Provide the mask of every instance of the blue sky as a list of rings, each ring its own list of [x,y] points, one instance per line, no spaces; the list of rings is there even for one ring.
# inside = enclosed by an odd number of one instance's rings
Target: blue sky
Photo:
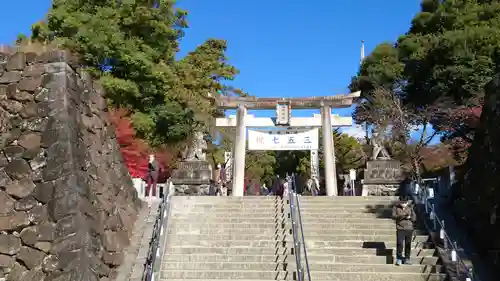
[[[387,0],[383,1],[363,0],[311,0],[307,1],[291,0],[178,0],[179,6],[189,11],[189,27],[181,46],[181,56],[194,48],[208,38],[221,38],[228,41],[228,58],[242,72],[232,84],[243,89],[253,95],[263,97],[298,97],[331,95],[346,92],[351,76],[355,75],[359,67],[360,53],[360,41],[365,40],[366,55],[380,42],[396,40],[398,36],[406,32],[413,17],[419,10],[420,0]],[[29,33],[30,25],[38,20],[43,19],[51,4],[51,0],[27,0],[23,1],[3,1],[2,7],[4,12],[0,18],[0,43],[12,43],[19,33]],[[351,109],[334,110],[334,113],[346,116],[351,115]],[[298,111],[293,114],[299,116],[308,116],[319,111]],[[269,116],[275,112],[259,111],[256,116]]]

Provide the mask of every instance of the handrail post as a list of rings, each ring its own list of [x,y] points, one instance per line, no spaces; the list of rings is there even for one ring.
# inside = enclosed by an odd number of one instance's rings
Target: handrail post
[[[446,238],[445,222],[443,221],[442,220],[441,224],[443,236],[443,246],[445,250],[448,250],[448,242]]]

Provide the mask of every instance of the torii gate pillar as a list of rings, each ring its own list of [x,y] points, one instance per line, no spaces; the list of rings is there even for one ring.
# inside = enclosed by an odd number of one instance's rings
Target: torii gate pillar
[[[247,109],[242,105],[237,107],[236,118],[236,136],[234,144],[233,157],[233,169],[232,196],[244,196],[244,185],[245,171],[246,137],[246,119],[245,117]]]
[[[332,127],[331,120],[331,107],[328,105],[323,105],[321,109],[322,117],[322,126],[324,157],[324,166],[325,184],[327,196],[337,196],[338,192],[337,187],[336,169],[334,153],[334,147]]]

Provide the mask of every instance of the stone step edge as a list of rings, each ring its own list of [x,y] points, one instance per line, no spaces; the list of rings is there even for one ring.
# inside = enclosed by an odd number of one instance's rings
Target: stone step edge
[[[384,271],[380,272],[353,271],[345,272],[335,272],[319,270],[313,270],[315,271],[310,273],[315,274],[315,273],[326,274],[360,274],[364,275],[379,274],[404,275],[413,275],[417,276],[426,275],[437,275],[446,276],[446,273],[427,273],[405,272],[388,272]],[[202,273],[223,272],[246,273],[270,273],[289,272],[286,270],[188,270],[187,272],[196,273]],[[161,272],[186,272],[186,270],[184,269],[162,269]],[[396,266],[392,265],[388,264],[390,266]],[[208,279],[211,280],[216,280],[214,279]]]
[[[274,265],[291,264],[291,265],[295,264],[295,260],[288,262],[219,262],[221,261],[215,262],[172,262],[162,261],[162,264],[223,264],[227,265],[234,264],[243,265],[241,264],[262,265],[270,265],[270,264]],[[315,262],[315,264],[326,265],[344,265],[359,266],[382,267],[394,266],[394,264],[367,263],[351,263],[353,262],[346,263],[342,263],[320,262]],[[427,267],[432,266],[436,267],[441,265],[436,265],[414,264],[409,265],[404,265],[404,267]]]
[[[348,241],[334,240],[325,240],[325,242],[361,242],[365,243],[386,242],[396,240],[396,235],[388,234],[359,234],[355,235],[351,234],[332,234],[318,235],[304,234],[306,242],[317,239],[323,239],[331,237],[341,237],[352,238]],[[361,239],[355,239],[362,236],[367,237],[373,237],[391,239],[388,241],[373,241]],[[226,239],[224,240],[231,241],[274,241],[271,239],[257,239],[253,240],[241,239]],[[208,234],[179,234],[185,237],[205,236]],[[223,234],[213,235],[216,236],[237,236],[245,233],[237,233],[233,235]],[[418,238],[428,238],[428,235],[423,234],[421,235],[417,235]],[[285,233],[286,234],[275,235],[279,237],[284,236],[288,236],[291,234]],[[168,236],[170,236],[176,233],[169,233]],[[253,233],[248,235],[254,235]],[[213,237],[211,237],[212,242]]]
[[[220,257],[253,257],[255,256],[271,258],[271,257],[279,259],[282,258],[292,258],[296,255],[289,253],[285,255],[279,254],[231,254],[231,255],[216,253],[204,253],[182,254],[172,254],[166,253],[164,257],[177,257],[189,255],[189,256],[204,257],[211,257],[215,256]],[[377,257],[384,258],[390,255],[384,255],[362,254],[351,255],[343,254],[308,254],[308,257],[333,257],[337,258],[360,257]],[[434,257],[439,258],[438,256],[417,256],[420,257]],[[428,249],[431,250],[433,249]],[[303,252],[302,255],[303,257]],[[396,255],[391,255],[394,256]]]
[[[188,246],[190,247],[176,246],[167,246],[167,249],[180,249],[178,248],[185,249],[270,249],[274,250],[274,248],[266,247],[234,247],[236,246],[220,247],[210,246],[204,247]],[[306,250],[309,251],[322,249],[329,250],[372,250],[376,251],[385,250],[395,250],[395,247],[385,248],[382,249],[378,248],[370,248],[348,247],[330,247],[310,248],[310,247]],[[323,254],[314,254],[314,256],[334,256],[336,255],[329,254],[321,255]],[[437,250],[435,249],[430,249],[414,248],[411,250]],[[280,241],[270,241],[273,242],[282,242]],[[248,241],[246,240],[238,240],[241,241]],[[184,255],[182,254],[175,254],[178,255]],[[217,255],[222,255],[221,253]],[[202,255],[204,254],[199,254]],[[216,255],[218,254],[213,254]]]
[[[394,233],[396,233],[396,229],[394,226],[394,229],[388,228],[340,228],[332,229],[334,228],[325,229],[323,230],[334,231],[351,231],[355,232],[362,231],[374,231],[372,232],[381,231],[394,231]],[[249,229],[243,228],[233,227],[229,228],[221,227],[213,227],[210,229],[215,229],[219,230],[228,229],[245,231]],[[265,227],[267,228],[253,228],[255,232],[259,232],[256,230],[262,230],[275,231],[274,227],[272,228],[268,227],[270,228]],[[209,227],[191,227],[191,229],[209,229]],[[308,232],[311,232],[311,228],[308,228],[304,230],[306,236]],[[176,225],[174,230],[185,230]],[[281,231],[281,228],[277,229]]]

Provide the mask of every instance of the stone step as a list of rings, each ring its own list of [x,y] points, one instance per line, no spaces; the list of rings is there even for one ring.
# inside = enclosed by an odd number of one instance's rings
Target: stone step
[[[172,214],[168,219],[179,220],[183,220],[190,221],[194,220],[203,221],[215,220],[232,218],[233,219],[242,219],[250,221],[253,221],[257,219],[268,219],[272,220],[279,219],[288,219],[288,214],[279,212],[277,212],[262,214],[249,213],[249,214],[244,213],[236,214],[232,214],[226,215],[222,213],[215,213],[198,212],[194,213],[186,213]]]
[[[218,218],[198,220],[190,220],[176,217],[176,218],[169,218],[169,227],[184,228],[216,228],[220,227],[225,228],[264,228],[286,225],[291,225],[291,220],[284,217],[280,218],[264,219],[246,219],[242,218],[238,219],[222,218]],[[328,221],[323,223],[319,220],[315,221],[303,221],[302,223],[304,230],[325,229],[391,229],[395,230],[395,222],[392,220],[384,220],[375,222],[373,220],[356,220],[353,222],[346,220],[335,222]]]
[[[336,204],[310,203],[305,204],[299,204],[302,211],[303,210],[318,209],[349,210],[371,210],[388,209],[392,210],[394,204],[390,203],[376,203],[372,204],[368,203],[348,203]]]
[[[177,236],[182,235],[210,235],[210,237],[215,236],[228,234],[237,235],[239,234],[247,236],[252,235],[253,239],[268,239],[277,235],[282,235],[291,234],[291,226],[289,227],[279,225],[275,227],[259,228],[239,228],[235,227],[231,228],[201,228],[197,227],[191,228],[182,228],[172,227],[168,228],[167,233],[172,234]],[[328,229],[326,234],[324,229],[309,229],[304,227],[304,236],[306,239],[320,235],[329,235],[334,236],[341,235],[352,235],[356,236],[365,235],[367,236],[392,235],[395,240],[396,229]],[[416,231],[416,235],[425,235],[426,231]]]
[[[196,255],[200,254],[223,255],[231,256],[232,255],[254,255],[258,256],[267,255],[287,255],[291,253],[291,250],[288,248],[284,248],[279,245],[274,244],[270,245],[266,245],[265,243],[261,242],[263,244],[253,244],[250,246],[238,246],[235,244],[227,246],[223,245],[219,245],[185,246],[167,246],[166,255]]]
[[[368,203],[377,202],[396,202],[399,198],[396,196],[386,196],[388,197],[380,196],[340,196],[336,197],[316,196],[298,196],[300,203],[305,203],[312,202],[310,203],[321,202],[331,202],[332,204],[343,203],[353,203],[370,202]]]
[[[187,248],[192,247],[224,247],[228,248],[233,247],[237,248],[246,247],[286,247],[291,249],[293,246],[293,241],[292,237],[286,237],[285,239],[273,240],[255,240],[257,241],[249,240],[202,240],[202,237],[197,237],[200,239],[187,240],[177,239],[167,239],[167,247],[183,247]],[[378,242],[375,244],[383,246],[377,246],[364,242],[354,242],[340,243],[337,241],[310,241],[306,240],[305,244],[309,253],[317,253],[319,249],[324,249],[335,254],[335,249],[353,248],[362,249],[370,249],[377,250],[381,252],[391,249],[394,251],[395,247],[394,243],[388,242]],[[432,244],[412,243],[413,252],[415,253],[421,249],[433,250]],[[363,247],[363,243],[368,246]]]
[[[323,254],[333,255],[339,255],[348,256],[346,255],[355,256],[395,256],[396,251],[394,248],[386,249],[364,248],[307,248],[307,253],[312,256],[313,255],[322,254],[320,250],[324,250]],[[433,256],[436,250],[433,249],[416,249],[411,252],[412,256],[416,257]]]
[[[304,200],[301,198],[299,198],[299,203],[300,207],[307,206],[316,206],[314,205],[330,206],[334,207],[335,206],[352,206],[375,205],[392,205],[397,204],[400,202],[397,200],[379,200],[351,201],[340,201],[336,200],[322,201],[316,201]],[[285,203],[289,203],[287,200]]]
[[[178,220],[176,221],[169,221],[168,228],[168,233],[194,232],[205,233],[223,233],[223,231],[230,231],[234,232],[243,231],[250,233],[265,231],[274,233],[274,231],[284,229],[291,230],[292,224],[290,220],[278,220],[274,222],[271,221],[265,224],[261,223],[256,224],[252,223],[229,223],[207,222],[200,221],[187,223],[183,220]],[[306,236],[310,235],[314,235],[314,233],[326,231],[338,234],[349,234],[355,232],[358,234],[393,234],[397,231],[394,223],[380,224],[324,224],[309,224],[303,223],[303,229]],[[417,234],[424,235],[428,233],[427,231],[419,228],[415,230]]]
[[[193,208],[219,208],[217,207],[226,208],[255,208],[262,207],[266,208],[277,207],[281,207],[290,208],[290,204],[288,202],[276,201],[252,201],[232,202],[223,201],[219,202],[207,202],[185,203],[178,202],[175,206],[176,208],[180,207]],[[391,209],[398,202],[362,202],[358,203],[352,202],[334,202],[316,202],[304,203],[299,203],[301,209],[315,209],[313,208],[324,209],[330,208],[337,209]]]
[[[240,229],[250,230],[255,229],[261,229],[263,230],[268,229],[272,229],[281,228],[288,225],[291,225],[291,222],[287,220],[281,219],[282,220],[270,221],[267,223],[224,223],[205,221],[199,221],[187,222],[183,220],[178,220],[169,222],[169,228],[182,229],[187,230],[204,228],[205,229],[225,229],[229,230]]]
[[[343,215],[347,215],[351,214],[353,217],[361,215],[374,215],[385,216],[387,215],[392,216],[392,209],[373,210],[369,209],[354,209],[350,210],[350,209],[339,208],[339,209],[326,208],[318,209],[320,208],[308,209],[301,209],[301,215],[319,215],[323,214],[333,216]]]
[[[383,235],[393,235],[393,239],[395,239],[396,229],[392,229],[327,229],[328,235],[348,235],[352,234],[356,236],[363,235],[370,235],[374,236]],[[311,236],[315,236],[319,234],[324,234],[326,230],[318,229],[309,229],[304,226],[304,235],[306,239]],[[415,230],[416,235],[426,235],[427,231]]]
[[[305,221],[312,218],[334,218],[338,219],[342,218],[350,220],[351,219],[370,219],[374,220],[383,219],[389,219],[393,216],[390,214],[386,214],[364,213],[355,213],[351,212],[333,213],[323,213],[313,212],[315,213],[309,212],[302,212],[301,215],[303,221]]]
[[[167,271],[161,271],[160,276],[161,280],[202,279],[206,281],[215,280],[287,280],[293,280],[295,274],[291,272],[277,271],[263,271],[259,270],[251,271],[241,271],[193,270],[189,271],[183,270],[169,270]],[[399,272],[339,272],[317,271],[311,271],[311,279],[316,281],[327,280],[333,281],[378,280],[405,281],[445,281],[446,274],[430,274]]]
[[[373,222],[369,223],[351,223],[347,222],[341,223],[320,223],[316,222],[312,223],[308,221],[303,221],[303,227],[305,232],[307,233],[307,231],[321,229],[326,230],[349,229],[381,229],[388,230],[386,229],[395,230],[396,229],[394,221]]]
[[[261,202],[270,201],[275,201],[279,202],[284,200],[279,197],[273,196],[242,196],[240,197],[232,196],[178,196],[171,196],[171,202],[178,202],[189,203],[214,202],[231,202],[254,201],[263,201]]]
[[[225,218],[221,217],[217,218],[204,218],[201,220],[192,220],[180,218],[176,217],[177,218],[169,218],[169,223],[174,224],[180,226],[196,226],[200,227],[205,225],[211,227],[209,226],[220,225],[224,226],[233,225],[238,225],[244,227],[247,225],[258,225],[267,226],[286,223],[291,223],[290,219],[283,217],[279,217],[267,219],[257,219],[235,218]]]
[[[176,207],[182,207],[188,209],[194,208],[205,209],[203,208],[210,209],[214,208],[233,209],[237,209],[241,208],[245,209],[272,208],[290,208],[289,205],[283,202],[273,202],[269,201],[270,202],[257,202],[235,203],[222,202],[218,203],[209,203],[187,204],[177,204]]]
[[[256,262],[204,262],[200,263],[186,262],[171,262],[167,263],[163,263],[161,267],[161,271],[180,270],[189,271],[208,270],[212,271],[213,270],[223,271],[227,270],[232,271],[256,271],[260,270],[265,271],[287,271],[292,269],[295,270],[296,266],[295,262],[285,263],[277,263],[273,262],[269,263]],[[310,263],[309,266],[311,272],[318,271],[328,271],[332,273],[337,272],[393,272],[416,273],[442,273],[442,266],[424,265],[417,264],[413,265],[401,266],[397,267],[392,264],[344,264],[322,263]]]
[[[442,273],[443,269],[440,265],[429,265],[415,264],[403,266],[396,266],[393,264],[363,264],[359,263],[351,264],[343,264],[321,263],[310,263],[309,266],[311,272],[323,272],[327,271],[331,273],[346,273],[350,272],[357,273],[365,272],[384,273]]]
[[[261,217],[257,218],[247,217],[207,217],[202,220],[190,221],[187,219],[177,216],[169,218],[169,222],[183,223],[195,225],[196,224],[273,224],[277,222],[285,222],[290,220],[284,216],[279,217],[275,218],[274,216],[270,217]]]
[[[351,223],[358,224],[379,224],[377,223],[386,224],[390,224],[395,225],[395,221],[390,217],[386,218],[377,218],[375,219],[372,217],[365,218],[361,217],[322,217],[306,216],[302,213],[302,222],[305,226],[306,223],[316,224],[320,223],[329,224],[347,224]]]
[[[210,271],[212,270],[223,271],[227,270],[232,271],[266,271],[286,271],[288,263],[276,262],[179,262],[171,261],[173,262],[162,263],[161,268],[162,271],[178,270],[191,271],[205,270]]]
[[[392,214],[392,207],[379,208],[375,208],[363,207],[356,208],[330,207],[320,207],[318,206],[306,208],[302,207],[300,209],[302,213],[320,213],[324,212],[333,213],[356,213],[354,214],[363,213],[372,213],[376,214],[383,213],[388,213]]]
[[[234,216],[247,214],[250,215],[260,215],[267,216],[275,214],[277,212],[281,212],[282,210],[279,208],[269,207],[271,208],[185,208],[183,211],[184,213],[189,214],[224,215],[234,215]],[[283,212],[285,210],[283,207]]]
[[[191,262],[195,263],[212,262],[229,262],[270,263],[276,263],[295,262],[295,258],[292,254],[279,255],[268,255],[270,254],[262,255],[256,255],[234,254],[230,255],[224,254],[220,254],[204,253],[200,254],[196,253],[197,254],[168,254],[163,257],[162,261],[163,263],[178,262]]]
[[[232,239],[234,240],[226,239],[206,239],[206,236],[200,236],[194,237],[190,236],[183,240],[181,235],[179,238],[180,239],[167,237],[167,247],[173,246],[194,247],[262,247],[293,246],[292,239],[291,237],[287,237],[278,239],[243,239],[247,237],[244,237],[240,240]]]
[[[190,202],[183,203],[178,201],[176,206],[197,207],[227,207],[225,208],[232,207],[250,207],[254,206],[257,207],[262,206],[266,207],[277,206],[289,206],[288,202],[282,201],[270,201],[272,200],[259,201],[253,200],[255,201],[242,201],[238,202],[230,201],[208,202],[198,202],[194,203]]]
[[[263,234],[264,235],[268,235],[266,237],[272,236],[277,234],[288,233],[290,229],[286,228],[282,228],[281,226],[271,227],[261,228],[241,228],[237,227],[229,228],[199,228],[199,227],[184,229],[186,228],[177,228],[179,227],[169,228],[167,231],[168,234],[183,235],[209,235],[236,234],[242,234],[251,235],[249,234],[260,235],[261,238]],[[349,234],[349,231],[344,232]],[[371,232],[366,232],[369,234]]]
[[[291,264],[295,263],[295,258],[292,254],[280,255],[246,255],[242,254],[232,255],[206,253],[197,254],[168,254],[163,257],[162,262],[166,263],[175,262],[191,262],[195,263],[212,262],[233,262],[276,263],[287,263]],[[395,256],[361,256],[339,255],[308,255],[309,264],[318,263],[349,264],[395,264]],[[414,256],[411,261],[415,264],[436,265],[438,261],[439,257],[420,257]],[[302,255],[302,261],[304,261],[304,255]]]
[[[289,272],[269,270],[270,271],[256,270],[233,271],[225,270],[162,270],[160,273],[160,277],[165,280],[176,279],[201,279],[205,280],[210,279],[246,279],[253,280],[251,279],[266,280],[293,280],[293,273]]]
[[[250,212],[254,213],[263,212],[272,212],[290,209],[286,206],[276,206],[272,205],[266,206],[243,206],[239,205],[237,206],[200,206],[184,207],[184,211],[193,213],[200,212]]]
[[[364,236],[385,236],[392,235],[394,240],[396,237],[396,229],[330,229],[326,230],[318,229],[309,229],[304,226],[304,237],[307,239],[312,237],[321,236],[347,236],[351,235],[355,237]],[[415,230],[416,236],[423,235],[427,235],[427,231],[421,230]]]
[[[194,219],[217,219],[223,217],[240,218],[247,218],[252,217],[252,219],[272,218],[285,216],[288,217],[288,212],[271,212],[267,213],[249,212],[198,212],[194,212],[172,213],[170,217],[177,219],[193,220]],[[382,219],[391,219],[391,214],[356,213],[351,213],[348,212],[344,213],[302,213],[301,216],[303,222],[313,219],[329,219],[342,220],[342,219],[350,221],[353,219],[357,219],[372,220],[372,221]]]
[[[183,207],[183,210],[189,212],[202,212],[206,211],[213,212],[265,212],[279,210],[287,211],[291,208],[287,205],[214,205],[195,205]],[[300,209],[302,213],[319,213],[323,212],[332,213],[344,213],[348,212],[359,213],[381,213],[392,212],[392,206],[353,206],[349,207],[339,206],[325,206],[313,205],[311,206],[301,206]]]
[[[306,245],[307,249],[320,248],[358,248],[379,249],[396,248],[396,243],[394,238],[392,241],[381,242],[377,241],[373,242],[365,241],[332,241],[316,240],[306,239]],[[418,242],[414,241],[412,244],[412,249],[419,249],[423,248],[428,249],[434,249],[432,242]]]
[[[347,264],[394,264],[396,260],[395,255],[381,256],[369,256],[371,255],[363,256],[342,255],[330,254],[327,255],[323,254],[317,254],[313,255],[308,253],[308,258],[309,264],[322,263]],[[412,264],[437,265],[439,258],[436,256],[412,256]],[[292,256],[287,259],[289,262],[295,258]],[[302,253],[302,260],[304,261],[305,256]]]
[[[170,235],[167,236],[168,241],[179,243],[186,240],[187,242],[200,240],[208,240],[205,242],[214,241],[237,240],[247,240],[251,241],[268,240],[288,240],[293,238],[288,234],[277,235],[261,234],[229,233],[213,235],[209,237],[205,235],[188,235],[190,234]],[[365,234],[361,235],[353,233],[354,234],[335,234],[322,232],[324,233],[306,233],[305,236],[306,241],[323,241],[327,243],[331,241],[358,242],[390,242],[395,241],[395,233],[392,235],[373,235]],[[413,241],[418,242],[427,242],[430,238],[426,235],[417,235]]]
[[[391,242],[395,241],[396,237],[395,238],[395,232],[391,235],[363,235],[355,234],[341,235],[337,234],[333,235],[331,233],[313,234],[309,233],[305,233],[305,237],[306,241],[322,241],[326,242],[331,241],[357,242]],[[429,241],[428,235],[416,235],[413,240],[415,242],[425,242]]]

